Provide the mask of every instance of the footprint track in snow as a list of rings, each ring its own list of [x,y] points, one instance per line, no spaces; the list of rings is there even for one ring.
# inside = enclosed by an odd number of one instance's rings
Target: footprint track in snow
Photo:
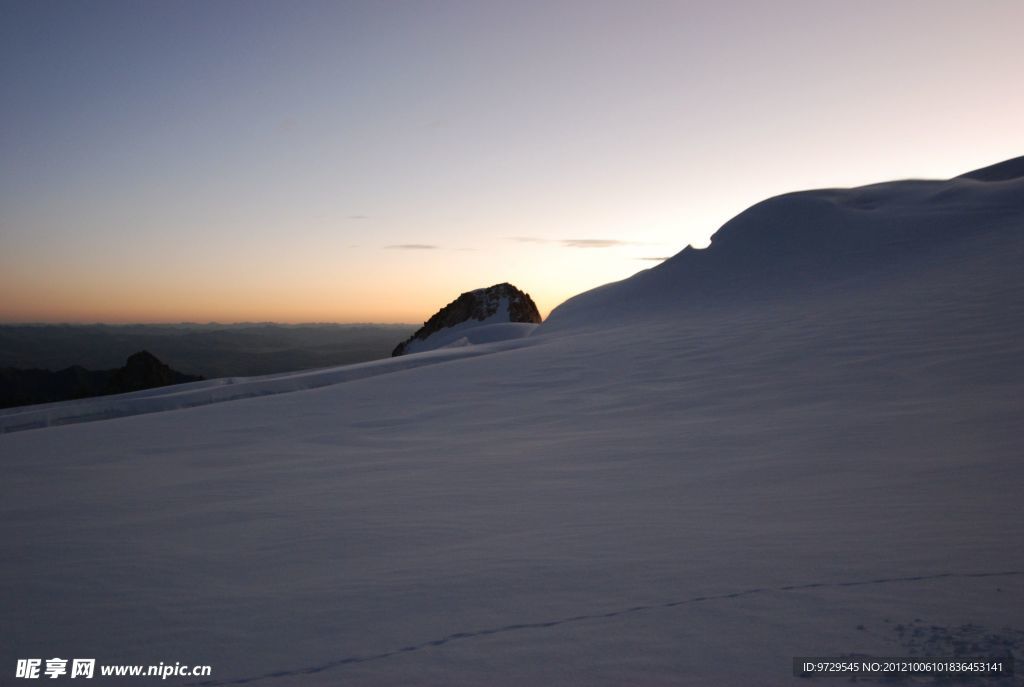
[[[719,594],[697,596],[655,604],[641,605],[600,613],[586,614],[539,622],[512,624],[491,628],[453,633],[441,638],[425,641],[380,653],[336,659],[314,666],[270,672],[259,675],[226,680],[216,680],[188,683],[187,687],[216,687],[247,684],[270,679],[314,674],[347,665],[381,660],[403,654],[441,646],[452,642],[525,630],[544,629],[568,624],[616,617],[629,614],[677,607],[691,604],[732,599],[764,593],[797,591],[806,589],[835,588],[929,581],[943,579],[968,579],[1024,576],[1023,571],[1012,571],[961,573],[952,572],[896,577],[884,577],[861,580],[830,582],[815,582],[774,587],[761,587]]]

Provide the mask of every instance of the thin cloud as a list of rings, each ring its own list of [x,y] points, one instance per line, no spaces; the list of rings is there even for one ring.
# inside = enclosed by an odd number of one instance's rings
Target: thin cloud
[[[605,248],[629,245],[631,242],[607,239],[564,239],[560,242],[564,247],[575,248]]]
[[[275,132],[278,134],[289,134],[295,132],[299,126],[297,120],[292,117],[285,117],[278,121],[275,127]]]
[[[660,257],[637,257],[636,259],[640,260],[651,261],[663,261],[667,260],[672,256],[664,256]]]
[[[360,220],[369,219],[369,215],[358,214],[348,215],[348,219],[355,220]]]
[[[513,236],[506,238],[509,240],[522,243],[549,243],[551,240],[536,237],[524,236]]]
[[[550,239],[528,236],[511,236],[506,239],[521,243],[546,244],[557,244],[563,247],[574,248],[605,248],[632,245],[636,245],[635,242],[610,239]]]
[[[435,250],[440,248],[440,246],[428,244],[396,244],[386,246],[385,249],[394,250]]]

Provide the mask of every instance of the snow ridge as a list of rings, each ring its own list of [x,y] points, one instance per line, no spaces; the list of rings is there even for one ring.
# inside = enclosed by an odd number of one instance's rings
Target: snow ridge
[[[184,409],[212,404],[315,389],[413,369],[511,349],[524,344],[511,339],[519,337],[505,336],[490,342],[481,336],[480,344],[491,344],[468,347],[451,347],[413,358],[391,358],[329,368],[254,377],[231,377],[160,387],[131,393],[28,406],[21,406],[0,410],[0,434],[77,423],[98,421],[136,415]]]
[[[1024,212],[1024,156],[949,180],[913,180],[888,182],[848,189],[822,189],[785,194],[759,202],[720,227],[707,249],[687,248],[663,263],[623,280],[575,296],[554,309],[537,334],[572,329],[591,329],[644,320],[664,320],[687,313],[748,304],[766,306],[774,302],[790,302],[825,292],[851,291],[924,269],[972,250],[972,244],[992,240],[1018,240],[1021,229],[1018,219]]]

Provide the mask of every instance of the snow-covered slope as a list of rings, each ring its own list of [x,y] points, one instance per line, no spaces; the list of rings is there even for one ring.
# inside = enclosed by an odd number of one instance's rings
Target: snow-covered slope
[[[1016,240],[1024,191],[1024,158],[1019,158],[951,180],[891,182],[851,189],[827,189],[788,194],[762,201],[727,223],[714,235],[710,248],[699,250],[688,248],[675,257],[622,282],[610,284],[571,298],[552,312],[543,328],[548,332],[569,327],[601,328],[612,322],[628,322],[638,318],[663,319],[683,311],[787,302],[804,297],[841,294],[881,286],[884,280],[909,278],[921,270],[935,270],[945,259],[958,263],[996,253],[993,243]],[[976,278],[987,279],[993,276],[982,269]]]
[[[137,392],[70,401],[0,409],[0,434],[31,429],[187,408],[228,401],[305,390],[388,374],[426,365],[430,365],[476,355],[482,355],[516,346],[514,339],[527,335],[537,325],[519,325],[532,328],[521,334],[514,332],[488,337],[491,328],[512,327],[516,324],[484,326],[470,336],[463,336],[465,343],[494,344],[467,349],[439,351],[410,358],[391,358],[350,365],[253,377],[231,377],[160,387]],[[450,348],[455,348],[459,343],[454,336]]]
[[[912,181],[784,196],[755,206],[726,225],[706,252],[687,250],[657,268],[569,300],[527,339],[403,357],[409,363],[432,356],[454,356],[330,385],[170,411],[2,434],[0,665],[12,671],[17,657],[96,657],[99,663],[210,663],[213,684],[296,685],[790,685],[792,657],[854,653],[951,655],[963,645],[974,655],[1024,650],[1024,522],[1021,418],[1024,360],[1024,178],[998,175],[941,182]]]
[[[413,340],[406,346],[406,354],[427,352],[455,345],[463,345],[469,343],[481,343],[520,338],[530,335],[538,325],[533,323],[509,322],[507,303],[502,302],[495,314],[482,321],[471,320],[440,330],[424,340]]]
[[[459,347],[487,343],[493,343],[518,339],[531,335],[539,325],[534,323],[499,321],[489,322],[469,322],[446,329],[433,335],[427,340],[423,342],[413,342],[409,347],[409,352],[418,352]]]

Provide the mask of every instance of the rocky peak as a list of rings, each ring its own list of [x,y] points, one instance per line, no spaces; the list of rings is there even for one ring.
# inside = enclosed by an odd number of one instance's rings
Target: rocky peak
[[[474,321],[492,323],[507,322],[540,324],[541,318],[538,309],[528,294],[508,283],[501,283],[492,286],[463,293],[455,300],[442,308],[408,339],[397,346],[391,355],[398,356],[407,353],[410,345],[416,341],[423,341],[439,331]]]
[[[110,392],[119,393],[157,387],[187,381],[194,381],[203,378],[184,375],[172,369],[149,352],[144,350],[129,356],[124,367],[111,372]]]

